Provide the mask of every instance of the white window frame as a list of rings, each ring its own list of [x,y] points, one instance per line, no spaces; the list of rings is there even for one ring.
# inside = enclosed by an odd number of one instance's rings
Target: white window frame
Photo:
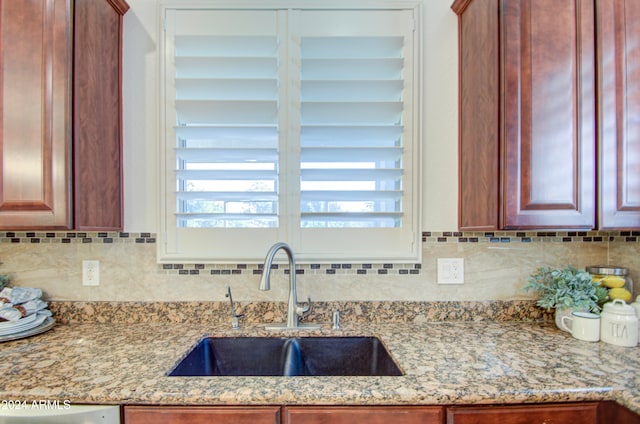
[[[320,0],[269,0],[265,1],[245,0],[194,0],[190,1],[166,0],[159,5],[160,24],[159,74],[160,78],[159,143],[159,223],[157,257],[159,263],[261,263],[270,245],[281,240],[291,245],[299,263],[421,263],[422,248],[421,243],[422,118],[422,76],[424,68],[422,62],[422,1],[382,0],[377,1],[357,0],[324,1]],[[173,9],[255,10],[299,9],[320,10],[412,10],[414,19],[413,60],[411,67],[413,86],[406,90],[412,98],[410,133],[403,137],[407,153],[403,155],[403,169],[410,169],[410,178],[404,177],[403,182],[406,194],[403,198],[403,233],[401,237],[396,236],[398,228],[358,229],[303,229],[314,234],[312,243],[306,242],[300,237],[301,228],[291,229],[286,216],[280,218],[286,222],[278,228],[259,229],[260,236],[256,237],[256,229],[175,228],[174,208],[170,199],[175,186],[174,162],[175,134],[172,129],[175,123],[165,117],[166,91],[165,58],[167,54],[166,38],[164,33],[166,12]],[[285,178],[281,183],[284,192],[280,196],[281,202],[299,202],[299,198],[286,190],[287,183]],[[363,232],[367,232],[367,236],[363,238]]]

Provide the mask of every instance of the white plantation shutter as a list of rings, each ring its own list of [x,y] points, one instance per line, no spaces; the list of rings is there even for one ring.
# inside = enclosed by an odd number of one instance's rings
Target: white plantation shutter
[[[418,261],[419,253],[417,200],[418,160],[415,89],[416,46],[413,8],[394,10],[184,10],[166,7],[165,15],[163,115],[165,144],[164,155],[163,229],[159,242],[160,261],[189,260],[201,262],[260,261],[271,243],[288,241],[301,261]]]
[[[301,227],[396,227],[401,225],[402,209],[402,97],[403,37],[352,37],[337,36],[333,37],[302,37],[301,45]]]
[[[418,154],[414,121],[417,105],[414,100],[414,35],[414,10],[327,10],[299,12],[294,40],[300,55],[300,215],[301,225],[299,246],[310,258],[334,255],[351,257],[357,260],[384,261],[390,259],[410,261],[419,255],[417,215],[417,168],[413,161]]]
[[[277,34],[257,31],[246,23],[259,20],[274,21],[274,12],[250,14],[240,22],[237,14],[217,14],[194,31],[190,18],[186,12],[177,17],[175,40],[175,77],[177,220],[177,227],[212,227],[223,228],[246,227],[277,227],[278,105],[278,47]],[[219,31],[210,25],[229,25],[231,19],[237,32],[239,24],[243,31],[235,34],[227,30]],[[275,31],[274,24],[267,27]],[[222,16],[226,22],[219,22]]]

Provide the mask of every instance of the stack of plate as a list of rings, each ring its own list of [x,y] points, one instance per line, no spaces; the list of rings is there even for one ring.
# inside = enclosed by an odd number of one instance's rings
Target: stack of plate
[[[10,321],[0,322],[0,341],[10,340],[18,338],[27,337],[31,335],[37,334],[47,330],[51,327],[54,321],[53,319],[45,315],[35,313],[15,321]]]

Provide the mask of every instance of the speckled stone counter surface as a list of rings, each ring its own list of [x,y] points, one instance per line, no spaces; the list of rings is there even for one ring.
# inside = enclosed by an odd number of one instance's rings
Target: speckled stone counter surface
[[[169,377],[165,375],[204,334],[220,336],[278,335],[257,325],[246,326],[238,331],[231,330],[228,324],[158,323],[85,323],[56,325],[50,332],[29,338],[0,344],[0,399],[26,400],[57,399],[80,403],[145,404],[274,405],[298,404],[369,405],[409,405],[545,402],[612,399],[640,414],[640,348],[621,348],[602,343],[582,342],[555,328],[552,323],[530,322],[425,322],[416,324],[402,323],[378,324],[348,323],[340,330],[322,329],[304,335],[375,335],[381,339],[406,375],[399,377]]]

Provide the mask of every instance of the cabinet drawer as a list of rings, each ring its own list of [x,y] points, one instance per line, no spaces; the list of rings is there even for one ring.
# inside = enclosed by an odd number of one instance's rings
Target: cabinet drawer
[[[579,404],[560,404],[538,405],[504,406],[452,407],[447,409],[446,424],[491,424],[495,423],[506,424],[538,424],[542,423],[565,424],[598,424],[598,403],[581,403]]]
[[[153,406],[125,406],[124,411],[124,424],[180,424],[184,423],[195,424],[214,424],[218,423],[233,424],[280,424],[280,407],[197,407],[193,406],[185,407]]]
[[[361,423],[372,424],[385,424],[389,423],[400,424],[440,424],[443,420],[443,407],[403,407],[399,406],[387,407],[375,407],[345,406],[341,407],[285,407],[283,424],[357,424]]]

